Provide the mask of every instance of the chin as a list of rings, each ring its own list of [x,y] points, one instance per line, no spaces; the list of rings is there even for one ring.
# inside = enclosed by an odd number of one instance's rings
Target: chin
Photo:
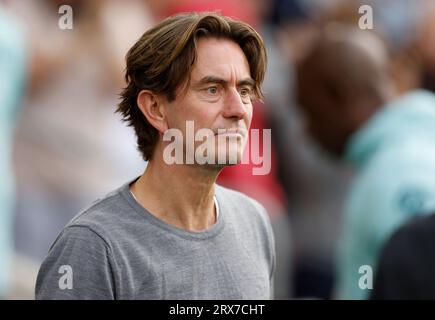
[[[219,156],[216,156],[215,161],[216,165],[221,166],[229,166],[236,165],[241,163],[242,156],[240,152],[239,152],[232,154],[233,153],[226,154],[228,153],[224,153]]]
[[[245,145],[239,141],[236,142],[231,142],[225,145],[217,146],[215,151],[217,151],[214,158],[216,164],[225,166],[230,165],[235,165],[240,163],[242,159],[243,149],[243,145]]]

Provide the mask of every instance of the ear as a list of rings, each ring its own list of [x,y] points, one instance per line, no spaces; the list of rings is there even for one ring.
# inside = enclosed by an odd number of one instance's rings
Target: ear
[[[137,99],[137,104],[139,108],[148,121],[159,133],[163,134],[168,128],[167,121],[165,113],[165,108],[163,99],[159,96],[149,90],[143,90],[138,93]]]

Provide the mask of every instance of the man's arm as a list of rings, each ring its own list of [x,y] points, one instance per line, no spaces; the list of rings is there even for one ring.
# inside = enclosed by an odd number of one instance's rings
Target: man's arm
[[[87,227],[81,226],[70,226],[65,229],[56,241],[50,250],[39,271],[37,279],[35,291],[36,299],[116,299],[113,273],[109,248],[104,240],[96,233]]]

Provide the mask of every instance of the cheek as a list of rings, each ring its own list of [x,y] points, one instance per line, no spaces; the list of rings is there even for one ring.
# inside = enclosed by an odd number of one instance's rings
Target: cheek
[[[252,103],[251,105],[247,105],[246,110],[246,115],[245,115],[243,120],[247,128],[248,129],[249,129],[252,122],[253,112],[253,108]]]
[[[192,120],[194,123],[195,132],[196,131],[204,128],[213,129],[217,120],[219,117],[219,112],[218,112],[212,108],[214,106],[210,106],[207,108],[201,108],[197,109],[193,112],[189,112],[186,116],[187,121],[188,120]]]

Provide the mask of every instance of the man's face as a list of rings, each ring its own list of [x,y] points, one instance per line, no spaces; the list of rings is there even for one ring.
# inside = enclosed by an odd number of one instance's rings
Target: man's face
[[[253,94],[254,82],[251,78],[249,64],[239,45],[232,41],[224,39],[208,38],[201,38],[197,43],[197,58],[192,70],[186,90],[183,86],[176,92],[176,99],[168,104],[168,122],[169,128],[176,128],[182,131],[185,140],[183,144],[189,143],[186,139],[186,121],[193,121],[195,134],[200,129],[207,128],[213,130],[214,152],[209,148],[207,152],[212,152],[216,164],[223,165],[229,164],[229,157],[237,159],[236,163],[240,163],[243,150],[246,143],[251,122],[253,109],[251,99]],[[194,144],[196,149],[203,142],[197,140]],[[217,159],[225,159],[223,164]]]

